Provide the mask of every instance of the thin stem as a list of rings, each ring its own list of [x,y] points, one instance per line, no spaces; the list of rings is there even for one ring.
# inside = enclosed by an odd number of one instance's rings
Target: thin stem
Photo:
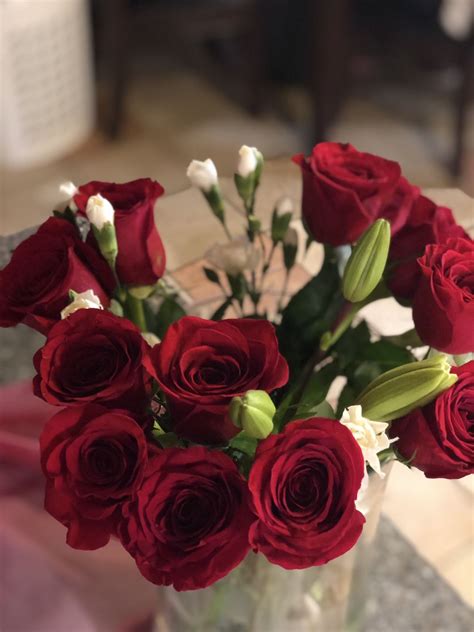
[[[126,299],[126,303],[125,305],[127,314],[134,324],[142,331],[147,331],[147,324],[143,305],[143,301],[134,297],[128,293]]]

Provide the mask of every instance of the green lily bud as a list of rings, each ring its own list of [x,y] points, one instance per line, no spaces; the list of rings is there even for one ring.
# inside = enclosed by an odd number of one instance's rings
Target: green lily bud
[[[342,291],[346,300],[354,303],[359,302],[368,297],[378,284],[382,277],[387,260],[390,244],[390,223],[383,219],[379,219],[365,232],[355,246],[344,270],[342,285]]]
[[[275,405],[268,394],[264,391],[260,390],[248,390],[243,397],[234,397],[231,402],[229,408],[229,416],[231,420],[237,427],[242,429],[249,437],[260,439],[266,438],[273,431],[273,417],[276,411]]]
[[[438,356],[417,362],[409,363],[388,371],[373,380],[359,396],[356,403],[362,406],[364,416],[370,419],[383,422],[387,422],[405,415],[414,409],[428,404],[457,381],[457,376],[450,373],[450,366],[446,355],[436,355]]]
[[[280,200],[273,211],[271,226],[271,237],[274,244],[275,244],[283,240],[288,229],[293,213],[293,206],[292,201],[286,197]]]

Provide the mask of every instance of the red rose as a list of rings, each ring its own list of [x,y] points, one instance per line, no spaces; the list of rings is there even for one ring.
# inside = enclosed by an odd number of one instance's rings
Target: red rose
[[[450,209],[438,206],[425,196],[420,196],[413,206],[405,226],[392,239],[389,258],[392,267],[389,280],[389,288],[398,299],[412,300],[421,275],[417,260],[423,253],[425,248],[428,244],[445,243],[449,237],[468,237],[463,228],[457,224]]]
[[[140,572],[150,581],[159,585],[173,585],[177,591],[203,588],[222,578],[241,562],[249,550],[248,537],[249,526],[254,517],[250,511],[248,487],[232,460],[223,453],[195,446],[186,449],[170,448],[159,452],[149,463],[144,480],[135,500],[124,506],[122,520],[118,532],[124,546],[135,559]]]
[[[426,247],[424,255],[418,261],[421,271],[421,277],[415,295],[413,305],[413,316],[417,332],[423,342],[438,350],[453,354],[462,354],[474,351],[474,242],[469,239],[448,239],[447,244],[430,245]]]
[[[9,263],[0,273],[0,327],[10,327],[22,322],[45,334],[55,322],[60,319],[60,312],[69,302],[69,289],[78,293],[92,289],[106,307],[109,303],[109,298],[116,285],[111,271],[105,260],[92,248],[81,240],[79,233],[68,221],[51,217],[38,229],[37,233],[23,241],[15,250]]]
[[[119,278],[123,284],[132,286],[153,285],[163,275],[166,262],[165,251],[154,221],[154,206],[157,199],[163,194],[164,190],[160,184],[147,178],[120,184],[93,181],[79,187],[79,193],[73,197],[80,213],[84,215],[89,197],[99,193],[111,203],[115,211],[115,226],[118,244],[118,254],[116,262],[116,267]],[[95,243],[95,239],[91,231],[90,236],[91,241]]]
[[[149,348],[136,326],[128,320],[99,309],[80,309],[65,319],[55,324],[49,332],[46,344],[34,355],[34,364],[38,374],[34,379],[34,393],[52,405],[78,405],[96,401],[109,407],[142,410],[147,406],[150,393],[150,379],[142,365]]]
[[[302,210],[304,219],[309,230],[316,240],[323,243],[337,246],[355,242],[368,227],[379,217],[385,217],[382,209],[387,208],[387,215],[392,223],[392,230],[399,228],[405,220],[409,210],[405,196],[401,196],[399,210],[387,206],[395,192],[400,179],[400,166],[396,163],[371,154],[359,152],[349,144],[342,144],[325,142],[315,146],[310,157],[306,158],[301,154],[294,156],[293,161],[301,167],[303,179],[303,189]]]
[[[398,437],[398,441],[394,444],[397,451],[414,466],[423,471],[427,477],[457,479],[474,472],[474,360],[459,367],[454,367],[450,370],[458,376],[458,380],[451,388],[443,392],[435,401],[424,407],[415,410],[404,417],[392,422],[389,433],[393,437]]]
[[[151,362],[149,369],[165,394],[173,417],[173,430],[181,436],[197,442],[208,443],[222,443],[227,441],[239,431],[226,416],[229,403],[234,396],[242,395],[249,389],[260,389],[269,392],[284,385],[288,379],[288,367],[285,359],[280,355],[274,328],[268,321],[252,319],[232,319],[216,322],[194,317],[184,317],[170,326],[161,344],[153,348],[150,354]]]
[[[272,435],[260,443],[249,477],[249,485],[258,519],[250,528],[250,542],[255,551],[263,553],[270,561],[287,569],[301,569],[326,563],[348,551],[358,540],[365,520],[363,516],[354,506],[364,473],[365,465],[361,449],[349,430],[337,421],[323,418],[314,418],[290,423],[281,434]]]
[[[45,509],[68,528],[67,541],[71,547],[88,550],[99,548],[107,543],[114,532],[121,504],[135,494],[141,483],[147,462],[147,444],[143,430],[129,413],[121,410],[110,410],[94,404],[84,407],[66,408],[54,416],[46,425],[40,437],[41,460],[43,471],[47,479],[45,498]]]

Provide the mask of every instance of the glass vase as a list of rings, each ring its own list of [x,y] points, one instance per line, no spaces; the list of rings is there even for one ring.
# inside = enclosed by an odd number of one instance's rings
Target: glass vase
[[[366,519],[362,534],[356,545],[349,552],[325,565],[306,569],[289,571],[268,562],[264,556],[250,553],[242,563],[227,576],[206,589],[186,592],[177,592],[171,587],[159,587],[158,600],[153,632],[356,632],[363,629],[367,581],[370,569],[374,538],[379,520],[382,501],[391,464],[384,465],[385,479],[371,473],[362,506]]]

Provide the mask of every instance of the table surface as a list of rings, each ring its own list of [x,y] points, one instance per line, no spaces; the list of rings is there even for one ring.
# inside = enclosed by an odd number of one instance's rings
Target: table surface
[[[438,574],[415,550],[386,517],[382,518],[374,549],[374,563],[369,588],[368,617],[364,632],[439,632],[471,632],[474,623],[473,612]],[[194,257],[198,263],[204,251],[220,238],[219,230],[199,192],[190,189],[160,200],[157,212],[157,222],[167,248],[169,270],[181,268]],[[42,336],[22,326],[12,329],[0,330],[0,384],[32,376],[32,354],[41,344]],[[267,168],[258,199],[257,211],[264,225],[268,223],[275,200],[282,195],[289,195],[296,202],[300,196],[299,180],[295,171],[282,161],[273,161]],[[424,192],[437,202],[452,208],[458,220],[469,228],[474,218],[474,201],[457,189],[437,189]],[[233,191],[230,179],[223,179],[222,188],[229,208],[228,219],[232,231],[244,223],[238,208],[238,200]],[[30,231],[0,239],[0,268],[6,264],[11,251]],[[175,230],[177,220],[179,225],[186,225],[186,230]]]

